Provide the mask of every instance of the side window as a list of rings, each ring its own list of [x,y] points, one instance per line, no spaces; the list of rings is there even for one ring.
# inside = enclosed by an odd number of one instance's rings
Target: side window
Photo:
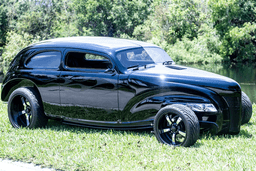
[[[66,57],[65,61],[65,65],[68,67],[73,68],[90,69],[104,69],[112,68],[112,64],[110,60],[107,58],[106,57],[95,54],[86,53],[78,52],[69,52]]]
[[[43,68],[50,69],[57,69],[59,67],[61,59],[61,53],[56,51],[53,51],[49,52],[44,52],[37,54],[29,59],[26,63],[26,67],[31,68],[38,68],[45,69]]]

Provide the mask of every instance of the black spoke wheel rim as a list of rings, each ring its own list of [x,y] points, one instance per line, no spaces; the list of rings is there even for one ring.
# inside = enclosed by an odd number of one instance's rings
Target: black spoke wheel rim
[[[26,97],[19,95],[18,95],[14,97],[11,102],[11,107],[10,107],[12,123],[16,126],[14,127],[29,127],[30,124],[32,119],[31,103],[29,101]]]
[[[166,114],[162,116],[159,121],[158,129],[160,137],[166,144],[177,146],[181,145],[185,140],[187,135],[184,122],[183,121],[182,117],[176,114]]]

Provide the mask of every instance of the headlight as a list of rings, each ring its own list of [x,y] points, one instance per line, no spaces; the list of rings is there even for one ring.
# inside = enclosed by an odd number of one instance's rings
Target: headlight
[[[191,103],[187,103],[186,106],[187,106],[192,110],[196,112],[217,112],[217,110],[213,104],[203,104]]]

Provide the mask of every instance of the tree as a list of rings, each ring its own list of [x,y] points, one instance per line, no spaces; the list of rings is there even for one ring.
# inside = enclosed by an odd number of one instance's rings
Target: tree
[[[185,0],[187,1],[179,0],[154,0],[153,11],[154,11],[142,25],[137,26],[133,34],[136,39],[147,41],[151,42],[158,45],[164,49],[176,62],[190,62],[188,63],[199,62],[205,63],[212,62],[220,62],[222,58],[218,55],[219,43],[220,45],[218,34],[217,36],[216,31],[211,23],[210,16],[210,10],[206,1],[200,0]]]
[[[143,40],[153,39],[158,38],[161,42],[166,41],[167,44],[174,44],[178,40],[182,40],[183,36],[185,36],[191,40],[196,37],[201,24],[200,21],[200,12],[197,7],[199,5],[193,0],[185,0],[187,1],[179,0],[174,0],[170,1],[155,1],[154,6],[154,10],[155,12],[151,14],[148,20],[143,24],[135,29],[134,35],[138,37]]]
[[[24,9],[24,13],[22,13],[19,17],[17,21],[16,28],[16,32],[19,33],[23,33],[21,32],[27,33],[34,36],[39,36],[44,39],[48,38],[52,38],[54,34],[52,28],[55,22],[56,18],[56,13],[58,12],[58,8],[57,5],[59,5],[58,1],[56,0],[39,0],[41,1],[36,0],[33,0],[29,1],[25,1],[19,2],[19,9]]]
[[[0,4],[0,44],[1,46],[5,44],[6,40],[6,35],[8,27],[7,11],[7,10],[3,4],[3,0],[2,1]]]
[[[151,0],[73,0],[73,8],[77,17],[77,27],[79,31],[79,34],[83,34],[85,30],[89,30],[93,35],[98,36],[102,36],[119,37],[123,34],[127,34],[128,36],[132,36],[133,31],[136,26],[143,23],[145,19],[146,19],[150,12],[150,8]]]
[[[217,31],[220,36],[220,40],[222,41],[222,45],[220,47],[220,53],[226,60],[234,62],[238,62],[256,60],[256,39],[255,35],[256,31],[256,1],[252,0],[210,0],[209,4],[212,10],[212,20]]]

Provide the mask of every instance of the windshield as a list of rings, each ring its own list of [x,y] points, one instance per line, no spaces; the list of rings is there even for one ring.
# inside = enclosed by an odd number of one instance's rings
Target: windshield
[[[162,63],[166,61],[173,61],[171,58],[163,49],[159,48],[152,47],[150,48],[138,48],[126,50],[119,52],[116,56],[117,58],[124,67],[128,68],[134,66],[146,65],[149,64]]]

